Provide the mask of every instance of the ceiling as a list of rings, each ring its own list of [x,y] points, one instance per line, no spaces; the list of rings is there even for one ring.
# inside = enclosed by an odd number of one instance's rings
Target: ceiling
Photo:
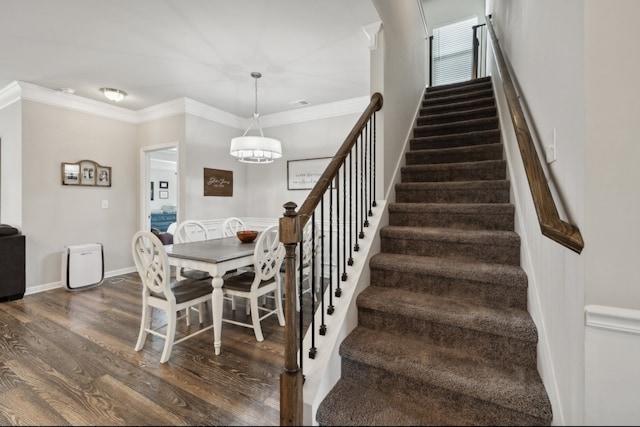
[[[250,117],[255,108],[255,81],[250,75],[254,70],[263,74],[258,81],[258,111],[262,115],[300,108],[289,103],[302,100],[317,105],[369,95],[369,40],[362,27],[380,20],[371,0],[117,0],[99,1],[77,0],[0,0],[0,89],[17,80],[51,89],[72,88],[77,96],[108,102],[99,90],[102,86],[125,90],[129,94],[118,106],[136,111],[184,96],[241,117]]]

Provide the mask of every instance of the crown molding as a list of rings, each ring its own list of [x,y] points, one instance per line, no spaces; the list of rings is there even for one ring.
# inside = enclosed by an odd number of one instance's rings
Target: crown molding
[[[18,81],[14,82],[19,86],[21,99],[33,101],[49,105],[87,113],[129,123],[137,123],[137,117],[136,113],[130,110],[90,99],[35,85],[27,82]]]
[[[1,110],[16,102],[20,100],[21,90],[19,84],[15,81],[0,90],[0,110]]]
[[[140,110],[135,111],[102,102],[20,81],[15,81],[0,90],[0,110],[22,99],[96,115],[134,124],[160,119],[180,114],[188,114],[225,125],[237,129],[244,130],[250,125],[252,118],[243,118],[188,98],[180,98]],[[351,99],[272,114],[260,117],[262,127],[266,128],[357,113],[362,113],[370,101],[368,96]]]

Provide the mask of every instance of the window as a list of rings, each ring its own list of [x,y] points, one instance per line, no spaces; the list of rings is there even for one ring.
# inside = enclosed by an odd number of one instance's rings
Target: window
[[[433,34],[433,85],[439,85],[453,83],[472,79],[473,55],[473,26],[477,24],[477,17],[468,19],[434,29]]]

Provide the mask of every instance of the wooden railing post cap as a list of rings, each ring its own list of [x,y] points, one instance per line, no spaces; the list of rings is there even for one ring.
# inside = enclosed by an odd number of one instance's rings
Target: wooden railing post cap
[[[295,209],[297,208],[297,204],[293,202],[288,202],[283,205],[285,209],[283,216],[279,220],[280,235],[279,237],[281,242],[285,245],[299,243],[302,239],[302,234],[299,220],[299,216]]]

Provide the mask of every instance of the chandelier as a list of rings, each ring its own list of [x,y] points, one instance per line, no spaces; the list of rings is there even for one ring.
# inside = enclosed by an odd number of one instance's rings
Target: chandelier
[[[280,141],[276,139],[265,137],[260,124],[257,103],[257,79],[263,76],[258,72],[252,72],[251,75],[255,80],[255,108],[252,121],[242,136],[233,138],[230,147],[230,154],[235,157],[241,162],[248,163],[271,163],[276,159],[282,157],[282,150]],[[257,126],[260,135],[251,136],[247,134],[254,124],[254,122]]]

